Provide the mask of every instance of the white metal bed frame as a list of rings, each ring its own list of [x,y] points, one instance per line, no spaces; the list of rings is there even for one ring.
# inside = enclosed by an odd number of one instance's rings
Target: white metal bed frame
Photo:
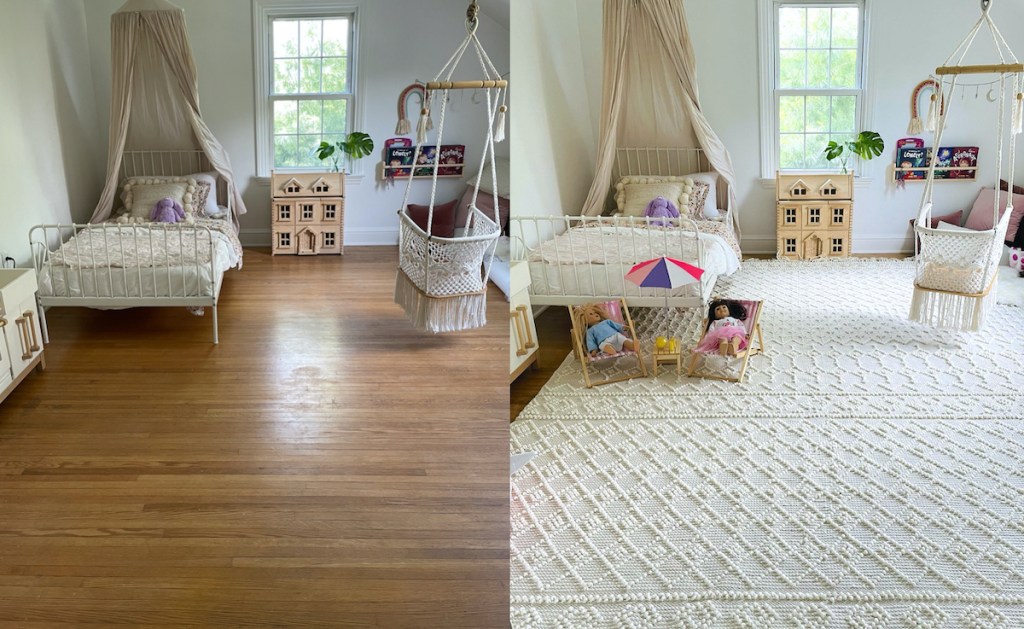
[[[31,228],[29,237],[35,271],[40,280],[45,268],[50,271],[52,286],[61,270],[65,288],[71,288],[70,279],[77,275],[79,295],[56,296],[38,295],[40,307],[63,306],[103,308],[154,307],[210,307],[212,312],[213,344],[219,343],[217,304],[224,274],[218,271],[216,245],[211,229],[201,225],[152,223],[138,224],[72,223],[37,225]],[[115,234],[119,243],[132,242],[138,251],[139,242],[152,248],[162,237],[164,246],[176,239],[180,250],[189,251],[188,243],[210,242],[210,258],[208,263],[199,263],[197,250],[196,263],[182,266],[167,264],[144,267],[126,265],[123,246],[119,258],[104,249],[102,264],[88,270],[93,277],[92,290],[88,290],[82,267],[51,266],[51,257],[68,241],[86,230],[103,230],[104,241],[109,233]],[[180,176],[213,170],[209,160],[201,150],[167,150],[163,151],[125,151],[122,158],[121,179],[139,176]],[[223,200],[229,211],[228,221],[233,217],[233,190],[218,178],[217,201]],[[126,294],[130,292],[129,285],[132,280],[137,281],[137,295],[117,297],[102,296],[101,291],[113,296],[115,277],[119,278]],[[172,271],[180,268],[180,295],[172,295],[178,288],[177,280],[172,287]],[[158,280],[166,280],[167,295],[158,295]],[[196,276],[194,281],[186,280],[184,269],[194,267]],[[48,342],[48,331],[44,317],[40,316],[44,341]],[[205,271],[211,280],[205,288],[200,278]],[[147,236],[139,237],[140,228],[148,229]],[[144,290],[144,279],[150,280],[150,290]],[[87,240],[95,231],[89,231]]]
[[[629,306],[654,307],[667,305],[675,307],[705,307],[710,300],[718,276],[705,273],[699,282],[690,286],[684,295],[669,296],[666,302],[665,289],[627,287],[633,294],[607,295],[597,289],[594,274],[603,269],[604,287],[621,282],[621,263],[604,261],[602,254],[618,252],[593,252],[588,247],[588,258],[593,260],[596,253],[600,262],[562,260],[555,248],[555,267],[559,276],[569,267],[577,289],[575,294],[566,292],[565,283],[559,280],[560,291],[549,291],[547,286],[530,285],[531,302],[537,305],[571,305],[625,297]],[[510,217],[511,257],[513,261],[526,261],[534,273],[534,263],[550,278],[552,271],[547,263],[528,262],[539,244],[567,232],[570,244],[575,228],[604,227],[636,228],[650,227],[651,219],[642,217],[604,216],[517,216]],[[618,148],[611,181],[614,185],[622,176],[680,176],[713,170],[703,150],[698,148]],[[665,248],[673,239],[678,239],[681,251],[687,249],[687,245],[697,252],[696,265],[705,268],[705,251],[698,226],[681,211],[683,216],[676,221],[679,230],[646,229],[646,236],[630,235],[633,241],[646,239],[649,249],[656,243]],[[735,232],[730,191],[725,180],[719,176],[716,188],[717,206],[727,210],[723,221]],[[590,291],[584,292],[587,277],[581,277],[580,268],[590,266]]]

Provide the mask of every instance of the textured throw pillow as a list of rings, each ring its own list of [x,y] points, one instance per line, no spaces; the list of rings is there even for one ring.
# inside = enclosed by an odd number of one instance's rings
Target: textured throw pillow
[[[694,220],[705,220],[705,205],[710,189],[709,185],[705,182],[695,181],[689,202],[688,211],[689,217]]]
[[[431,224],[430,235],[447,238],[455,237],[455,213],[458,200],[456,199],[442,205],[435,205]],[[426,231],[430,212],[430,207],[426,205],[408,204],[407,209],[409,216],[420,229]]]
[[[188,179],[193,180],[197,183],[207,183],[210,187],[210,191],[206,198],[205,204],[194,203],[194,210],[196,215],[219,216],[223,211],[217,204],[217,182],[219,175],[214,171],[191,174],[179,177],[172,176],[133,177],[124,181],[125,185],[143,181],[158,182],[175,182]],[[122,199],[127,207],[126,193],[122,191]]]
[[[717,190],[718,172],[710,171],[712,172],[695,173],[687,176],[693,180],[695,184],[702,183],[708,185],[708,190],[702,208],[702,216],[695,216],[694,219],[711,219],[718,218],[720,214],[717,204]],[[691,199],[691,206],[693,204]]]
[[[196,188],[193,194],[193,206],[196,211],[196,216],[207,216],[206,209],[206,203],[211,191],[211,185],[206,182],[196,183]]]
[[[195,179],[188,178],[170,178],[162,180],[155,178],[136,178],[128,181],[124,186],[124,197],[125,205],[133,218],[149,219],[151,213],[156,203],[162,199],[169,197],[180,203],[187,215],[194,215],[194,208],[192,202],[196,187]]]
[[[687,177],[665,176],[628,176],[620,178],[615,187],[615,199],[618,212],[626,216],[642,216],[648,203],[656,197],[661,196],[672,199],[678,207],[686,207],[689,203],[689,195],[692,190],[693,180]],[[654,186],[650,188],[639,188],[635,186]],[[667,184],[672,184],[672,188],[665,188]]]

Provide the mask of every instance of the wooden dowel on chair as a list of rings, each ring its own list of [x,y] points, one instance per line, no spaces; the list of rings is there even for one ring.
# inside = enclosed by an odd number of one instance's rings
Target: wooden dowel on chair
[[[442,82],[434,81],[430,81],[425,84],[425,90],[454,89],[472,89],[495,88],[505,88],[508,84],[507,80],[502,79],[500,80],[484,80],[446,81]]]
[[[1017,63],[1015,64],[968,65],[966,66],[941,66],[936,69],[936,75],[985,74],[1019,73],[1024,72],[1024,64]]]

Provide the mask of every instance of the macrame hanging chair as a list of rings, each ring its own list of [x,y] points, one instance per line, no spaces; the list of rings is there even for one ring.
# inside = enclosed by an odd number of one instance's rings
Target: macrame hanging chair
[[[400,209],[399,262],[394,301],[403,307],[416,329],[435,333],[457,331],[483,326],[486,322],[486,288],[492,264],[494,248],[500,235],[497,192],[497,174],[494,162],[494,144],[504,138],[505,97],[507,85],[488,57],[476,35],[478,6],[475,0],[468,6],[466,24],[467,36],[435,78],[425,84],[426,95],[419,122],[411,172]],[[453,237],[432,236],[439,165],[439,151],[444,133],[446,108],[450,90],[483,90],[487,106],[487,131],[468,215],[463,226],[464,234]],[[431,170],[431,188],[425,229],[417,224],[408,213],[408,201],[414,173],[425,167],[417,162],[426,139],[431,94],[439,92],[440,111],[433,162],[427,165]],[[475,53],[484,75],[482,80],[452,81],[452,76],[464,54],[471,47]],[[485,168],[489,172],[492,181],[494,216],[493,220],[477,208],[476,200]]]
[[[985,314],[995,300],[998,265],[1012,208],[1010,194],[994,195],[992,229],[981,231],[963,231],[931,226],[936,164],[947,117],[955,102],[952,97],[960,75],[997,74],[1000,88],[997,145],[998,177],[1008,181],[1012,190],[1015,165],[1017,135],[1021,133],[1024,116],[1024,64],[1019,63],[991,18],[991,0],[981,0],[982,16],[954,52],[935,73],[940,87],[931,99],[944,99],[945,107],[931,107],[930,117],[935,116],[933,148],[920,209],[914,228],[917,237],[915,286],[910,315],[910,319],[939,327],[967,331],[977,331],[983,326]],[[987,26],[999,56],[999,63],[988,65],[962,65],[963,60],[983,26]],[[1009,135],[1009,159],[1004,160],[1004,145]],[[1008,162],[1007,175],[1003,174],[1004,161]],[[1006,129],[1009,117],[1009,134]],[[1005,199],[1005,207],[999,207]]]

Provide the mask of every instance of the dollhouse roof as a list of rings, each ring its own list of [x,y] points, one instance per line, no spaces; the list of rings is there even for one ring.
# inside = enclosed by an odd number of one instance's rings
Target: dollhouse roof
[[[303,188],[302,183],[295,178],[291,178],[284,182],[281,186],[281,190],[286,190],[294,183],[299,189]]]
[[[310,189],[316,189],[322,185],[326,190],[331,190],[333,187],[331,183],[327,181],[324,177],[320,177],[310,185]]]
[[[834,191],[838,188],[831,179],[827,179],[819,188],[819,192],[823,192],[826,189],[830,189]]]
[[[809,189],[806,183],[802,179],[798,179],[797,181],[793,183],[790,187],[790,191],[800,189],[807,190]]]

